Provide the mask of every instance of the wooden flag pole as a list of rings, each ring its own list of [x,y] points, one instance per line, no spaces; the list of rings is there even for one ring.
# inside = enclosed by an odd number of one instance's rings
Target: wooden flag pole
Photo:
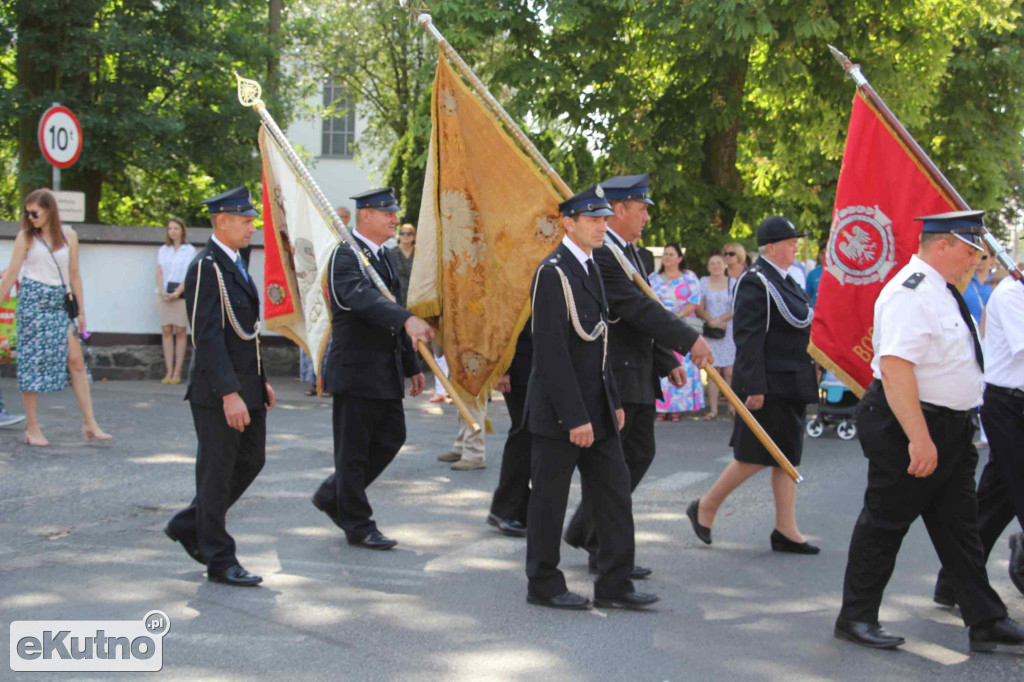
[[[952,204],[959,210],[970,210],[969,206],[924,150],[902,124],[862,73],[859,64],[855,64],[842,52],[830,44],[829,50],[850,79],[856,83],[858,93],[874,108],[932,181]],[[1024,284],[1024,278],[1013,259],[986,227],[983,239],[1012,278]]]

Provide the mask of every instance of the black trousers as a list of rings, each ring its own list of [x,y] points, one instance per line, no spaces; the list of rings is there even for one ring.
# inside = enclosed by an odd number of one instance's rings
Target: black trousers
[[[529,593],[547,600],[566,591],[567,587],[563,573],[559,570],[561,534],[573,472],[578,467],[581,475],[584,498],[590,498],[594,506],[594,518],[598,540],[597,566],[599,573],[594,590],[595,598],[611,598],[634,589],[628,576],[633,566],[634,552],[634,530],[628,481],[628,470],[624,462],[619,438],[614,436],[598,440],[589,448],[577,447],[567,440],[555,439],[533,434],[531,462],[533,489],[530,497],[527,528],[527,554],[526,571],[529,582]]]
[[[357,542],[378,528],[372,518],[372,509],[365,490],[384,470],[394,458],[406,439],[405,417],[401,399],[368,399],[335,394],[333,398],[332,424],[333,428],[335,473],[325,479],[315,494],[315,498],[352,542]]]
[[[1015,516],[1024,530],[1024,432],[1024,398],[1011,396],[997,390],[986,389],[981,410],[981,418],[990,447],[989,460],[982,472],[977,490],[979,535],[983,546],[986,561],[998,539]],[[945,571],[940,569],[938,581],[943,582],[949,579]]]
[[[499,482],[493,496],[490,512],[502,520],[516,520],[526,526],[530,492],[530,475],[531,437],[523,418],[527,388],[525,384],[512,383],[510,392],[504,396],[511,422],[503,451]]]
[[[196,540],[210,572],[218,572],[237,564],[235,541],[226,529],[226,513],[255,479],[265,464],[266,409],[249,410],[250,424],[241,432],[229,427],[222,408],[190,405],[198,442],[196,468],[196,495],[188,507],[173,517],[169,524],[172,531],[179,537]]]
[[[864,505],[853,531],[844,583],[841,616],[854,621],[877,622],[883,591],[892,573],[902,540],[911,524],[919,516],[923,518],[933,545],[950,578],[965,624],[972,625],[1006,616],[1006,608],[989,584],[985,567],[984,552],[977,528],[977,505],[974,476],[978,455],[972,443],[973,426],[969,417],[964,414],[925,412],[929,433],[938,450],[938,466],[929,477],[917,478],[907,473],[909,463],[908,440],[886,401],[880,382],[875,381],[864,395],[857,414],[858,437],[868,461],[868,479]]]
[[[620,433],[624,458],[629,471],[630,492],[635,490],[652,464],[655,454],[655,427],[656,409],[654,405],[636,404],[624,404],[625,420],[624,427]],[[565,532],[565,539],[569,544],[586,549],[593,557],[597,551],[598,541],[588,498],[585,493]]]

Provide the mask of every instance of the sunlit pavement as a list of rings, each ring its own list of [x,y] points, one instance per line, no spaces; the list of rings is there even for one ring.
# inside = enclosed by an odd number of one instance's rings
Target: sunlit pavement
[[[797,508],[802,531],[824,550],[818,557],[773,554],[768,544],[775,516],[766,474],[752,480],[729,500],[714,524],[714,545],[706,548],[694,537],[684,513],[687,503],[706,489],[729,459],[727,421],[658,423],[658,458],[634,499],[638,562],[655,572],[638,586],[663,598],[652,612],[559,612],[526,604],[525,541],[501,536],[484,522],[498,477],[507,416],[500,399],[492,403],[487,469],[456,473],[434,458],[449,447],[457,431],[455,409],[418,399],[406,401],[409,437],[400,455],[369,491],[379,527],[401,544],[391,553],[349,548],[341,534],[308,500],[321,479],[331,471],[330,400],[305,397],[297,381],[276,380],[280,404],[268,417],[268,461],[263,473],[228,516],[243,565],[265,578],[260,589],[235,588],[207,582],[201,567],[161,533],[166,521],[192,496],[195,442],[183,387],[130,381],[94,384],[98,421],[116,437],[109,445],[80,443],[80,417],[70,391],[40,397],[43,429],[53,446],[44,450],[24,446],[17,426],[0,433],[0,640],[6,643],[14,620],[132,620],[158,608],[171,618],[160,679],[546,680],[871,679],[1023,679],[1024,657],[968,654],[967,633],[955,613],[932,605],[931,592],[938,563],[921,523],[906,538],[883,608],[882,621],[909,641],[902,651],[871,651],[832,638],[832,626],[838,609],[847,544],[863,491],[865,464],[856,443],[841,442],[832,430],[806,444]],[[993,584],[1017,619],[1024,619],[1024,601],[1006,577],[1008,552],[1004,536],[988,565]],[[585,554],[563,545],[563,564],[571,589],[591,595]],[[9,411],[20,411],[20,399],[12,379],[0,381]],[[4,662],[0,679],[19,679]],[[23,679],[49,679],[46,674],[25,674]]]

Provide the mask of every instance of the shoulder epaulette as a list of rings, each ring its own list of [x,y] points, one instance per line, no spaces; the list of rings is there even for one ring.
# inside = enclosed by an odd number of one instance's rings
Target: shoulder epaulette
[[[909,289],[916,289],[919,284],[925,279],[925,273],[921,272],[918,272],[913,274],[905,280],[901,285]]]

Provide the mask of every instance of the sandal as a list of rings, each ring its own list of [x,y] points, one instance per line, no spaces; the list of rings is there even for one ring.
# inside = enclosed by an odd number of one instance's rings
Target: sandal
[[[673,422],[680,422],[682,418],[682,414],[677,412],[673,413],[671,413],[670,417],[670,421]]]
[[[656,416],[656,422],[662,422],[666,421],[667,414],[663,413],[658,413]]]
[[[701,421],[709,422],[717,420],[718,414],[710,412],[705,414]]]

